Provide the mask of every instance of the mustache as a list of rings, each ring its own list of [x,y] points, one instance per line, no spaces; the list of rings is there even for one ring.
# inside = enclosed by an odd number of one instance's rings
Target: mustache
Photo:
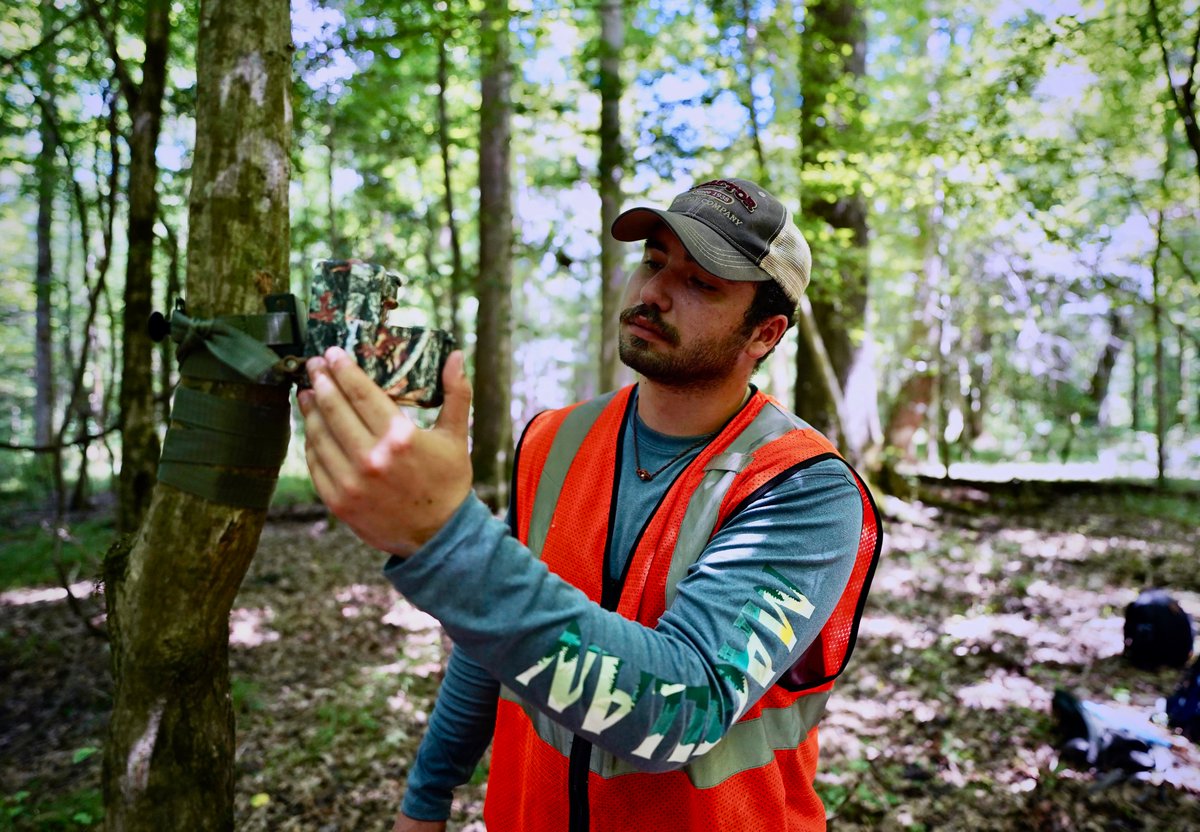
[[[679,343],[679,335],[677,330],[662,319],[660,310],[656,307],[646,304],[639,304],[621,311],[619,321],[624,324],[632,323],[634,318],[639,318],[643,324],[648,324],[669,342],[676,345]]]

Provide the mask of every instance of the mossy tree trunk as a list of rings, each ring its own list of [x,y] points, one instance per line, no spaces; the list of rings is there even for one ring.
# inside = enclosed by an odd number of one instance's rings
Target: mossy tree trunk
[[[477,335],[475,354],[475,411],[472,457],[477,494],[495,509],[507,502],[507,470],[512,447],[511,393],[512,267],[513,229],[511,198],[511,97],[512,69],[510,59],[508,5],[502,0],[486,0],[480,18],[482,44],[479,173],[480,206],[479,217],[480,252],[477,291],[478,302]]]
[[[110,830],[229,830],[233,829],[234,733],[227,664],[229,610],[256,548],[266,511],[232,508],[197,498],[160,483],[155,487],[145,521],[130,543],[109,553],[105,566],[116,697],[104,757],[105,826]],[[289,142],[291,133],[291,32],[288,0],[242,3],[231,0],[202,0],[197,55],[197,132],[190,203],[187,284],[188,312],[197,318],[262,312],[262,294],[287,290]],[[204,388],[215,395],[277,406],[287,401],[288,389],[213,382]]]
[[[151,358],[152,344],[146,327],[152,304],[154,224],[158,209],[156,152],[162,117],[170,27],[170,0],[149,0],[145,8],[145,58],[142,64],[142,81],[137,87],[124,89],[131,115],[130,160],[128,188],[128,249],[124,299],[120,404],[122,432],[122,446],[117,525],[120,532],[131,532],[139,526],[150,501],[159,451]]]

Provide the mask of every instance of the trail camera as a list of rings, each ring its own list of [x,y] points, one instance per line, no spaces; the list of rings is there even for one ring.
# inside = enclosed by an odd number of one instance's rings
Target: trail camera
[[[442,403],[442,371],[448,355],[454,348],[454,340],[448,332],[423,326],[421,311],[403,301],[404,277],[378,265],[355,260],[319,260],[314,263],[308,307],[305,347],[306,355],[319,355],[332,346],[340,346],[356,357],[359,365],[391,398],[401,404],[434,407]]]

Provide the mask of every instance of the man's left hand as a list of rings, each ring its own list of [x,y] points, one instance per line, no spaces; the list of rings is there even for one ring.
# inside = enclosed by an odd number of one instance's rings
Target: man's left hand
[[[443,373],[444,403],[433,428],[421,429],[361,370],[352,356],[336,346],[306,363],[312,389],[299,392],[298,401],[305,421],[306,457],[316,490],[328,508],[369,545],[404,557],[428,541],[449,519],[471,491],[472,471],[468,450],[468,424],[472,391],[465,373],[463,352],[457,350],[448,357]]]

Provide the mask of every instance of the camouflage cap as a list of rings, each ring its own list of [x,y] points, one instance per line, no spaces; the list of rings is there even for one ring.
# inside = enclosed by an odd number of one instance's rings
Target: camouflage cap
[[[792,301],[797,302],[809,283],[811,256],[809,245],[793,221],[790,211],[778,200],[755,183],[744,179],[715,179],[695,186],[676,197],[667,210],[643,207],[633,208],[621,214],[612,225],[613,238],[628,242],[646,239],[661,221],[670,227],[693,258],[706,270],[715,276],[734,281],[775,281]]]

